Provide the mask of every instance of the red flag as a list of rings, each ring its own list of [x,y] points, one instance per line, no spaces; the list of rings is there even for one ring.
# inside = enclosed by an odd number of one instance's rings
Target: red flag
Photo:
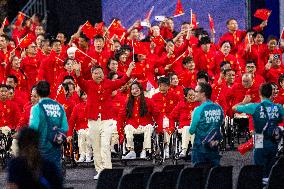
[[[87,21],[82,27],[81,29],[84,34],[90,39],[93,39],[96,34],[95,28],[93,27],[89,21]]]
[[[154,6],[152,6],[150,10],[149,9],[149,13],[148,11],[147,13],[144,20],[150,20],[150,18],[154,8]]]
[[[25,16],[26,15],[21,12],[19,12],[17,18],[16,22],[15,23],[16,26],[21,26],[24,20]]]
[[[272,11],[267,9],[257,9],[254,15],[254,17],[258,18],[264,21],[267,21]]]
[[[198,28],[197,27],[197,23],[196,14],[192,13],[191,24],[192,24],[194,29]]]
[[[104,25],[104,22],[100,22],[100,23],[95,24],[95,31],[96,35],[99,34],[99,35],[103,35],[104,33],[103,29]]]
[[[208,14],[209,18],[209,20],[210,30],[214,33],[215,33],[214,26],[214,21],[210,14]]]
[[[182,5],[181,0],[178,0],[176,6],[175,12],[174,13],[174,17],[176,17],[180,16],[184,14],[184,11]]]
[[[152,40],[155,44],[159,46],[164,45],[165,41],[161,36],[156,36],[158,37],[153,37]]]
[[[3,28],[9,25],[9,22],[6,16],[5,19],[3,21],[1,28]]]
[[[284,27],[282,28],[281,39],[283,39],[284,41]]]
[[[18,46],[23,49],[29,46],[34,40],[34,36],[32,36],[29,32],[21,41],[20,39],[20,44],[19,42]]]
[[[64,89],[65,88],[61,85],[60,85],[57,91],[56,97],[55,100],[63,106],[66,111],[66,104],[67,100],[66,102],[66,97]]]
[[[251,139],[253,138],[249,139],[246,143],[239,145],[237,149],[240,153],[241,155],[245,155],[244,154],[252,149],[253,149],[253,139]]]
[[[126,31],[121,24],[119,20],[114,20],[110,26],[109,28],[110,36],[111,38],[114,34],[118,35],[118,37],[122,36],[125,31],[126,33]]]

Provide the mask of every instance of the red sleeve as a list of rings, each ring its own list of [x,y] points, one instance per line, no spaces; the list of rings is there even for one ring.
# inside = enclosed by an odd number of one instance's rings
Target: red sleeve
[[[82,76],[78,76],[80,77],[77,77],[77,81],[80,88],[87,93],[88,93],[89,83],[89,82],[90,81],[84,80]]]
[[[70,118],[69,121],[68,125],[69,124],[67,135],[68,136],[73,136],[73,131],[75,127],[76,122],[78,114],[77,108],[78,110],[78,105],[74,107]]]

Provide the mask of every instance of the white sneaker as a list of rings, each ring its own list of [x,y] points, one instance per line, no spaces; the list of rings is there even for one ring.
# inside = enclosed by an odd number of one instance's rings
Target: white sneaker
[[[146,151],[144,150],[142,150],[140,154],[140,158],[142,159],[146,159]]]
[[[131,151],[126,154],[128,155],[123,156],[122,159],[136,159],[136,155],[135,151]]]
[[[88,155],[87,154],[85,162],[90,163],[88,162],[92,162],[91,157],[92,156]]]
[[[166,144],[164,152],[165,154],[165,158],[169,158],[169,146],[167,145]]]
[[[100,173],[98,173],[94,176],[94,180],[98,180]]]
[[[188,150],[184,149],[183,149],[179,155],[180,158],[186,157],[186,151]]]
[[[85,155],[80,155],[80,157],[77,162],[80,163],[85,161]]]

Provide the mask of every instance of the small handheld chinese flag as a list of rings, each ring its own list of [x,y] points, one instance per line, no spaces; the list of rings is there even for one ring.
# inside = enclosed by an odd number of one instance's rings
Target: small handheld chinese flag
[[[34,38],[29,32],[20,42],[18,45],[19,47],[23,49],[27,47],[34,41]]]
[[[9,25],[9,22],[6,16],[5,19],[3,21],[1,28],[3,28]]]
[[[152,6],[150,10],[149,9],[149,13],[148,11],[147,13],[144,20],[150,20],[151,15],[154,9],[154,6]]]
[[[26,15],[21,12],[19,12],[17,18],[17,19],[15,23],[16,26],[18,26],[22,25],[23,22],[25,17],[25,16]]]
[[[121,24],[120,21],[115,19],[111,24],[109,27],[109,29],[108,29],[110,33],[110,37],[111,37],[115,34],[119,37],[120,37],[126,32],[126,28],[125,30],[124,28]]]
[[[209,18],[209,23],[211,32],[215,33],[214,26],[214,21],[210,14],[208,14]]]
[[[99,22],[101,23],[97,23],[95,26],[95,34],[97,35],[98,34],[103,35],[104,33],[103,29],[104,25],[104,22]]]
[[[180,16],[184,14],[184,11],[182,5],[181,0],[178,0],[176,6],[175,12],[174,13],[174,17],[176,17]]]
[[[255,13],[254,12],[254,17],[258,18],[264,21],[267,21],[269,17],[270,16],[272,11],[267,9],[257,9]]]
[[[281,39],[284,40],[284,26],[282,29],[281,35]]]
[[[89,21],[86,21],[86,22],[82,27],[81,29],[84,34],[90,39],[94,38],[94,37],[96,34],[95,28],[93,27]]]
[[[197,20],[195,12],[194,14],[191,8],[191,24],[195,30],[197,27]]]

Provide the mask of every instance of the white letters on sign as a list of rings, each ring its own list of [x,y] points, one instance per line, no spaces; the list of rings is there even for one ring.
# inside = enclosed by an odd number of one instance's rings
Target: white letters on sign
[[[60,107],[58,104],[43,104],[43,106],[46,112],[48,117],[52,117],[56,118],[61,116]]]

